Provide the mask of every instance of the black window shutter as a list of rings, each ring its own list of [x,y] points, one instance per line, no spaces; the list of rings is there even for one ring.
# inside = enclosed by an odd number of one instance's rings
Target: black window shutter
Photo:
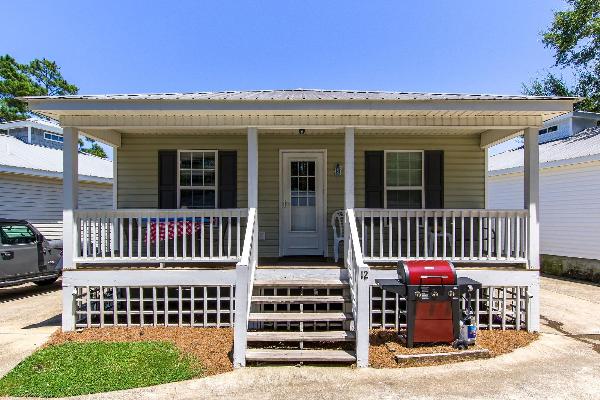
[[[218,156],[218,161],[219,165],[218,170],[218,174],[219,208],[237,208],[237,151],[219,151]]]
[[[384,151],[365,151],[365,208],[384,208]]]
[[[443,151],[439,150],[429,150],[424,152],[424,174],[425,180],[424,184],[425,194],[425,207],[428,209],[439,209],[444,208],[444,162]]]
[[[177,150],[159,150],[158,155],[158,205],[160,209],[173,209],[178,208],[177,199]]]

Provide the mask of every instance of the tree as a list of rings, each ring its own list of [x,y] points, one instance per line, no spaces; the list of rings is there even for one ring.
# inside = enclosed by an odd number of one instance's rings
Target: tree
[[[0,121],[4,121],[25,119],[29,116],[26,104],[15,97],[24,96],[59,95],[76,94],[78,90],[77,86],[69,83],[65,80],[60,71],[60,67],[53,61],[48,60],[44,58],[32,60],[29,64],[22,64],[17,62],[14,58],[9,55],[0,56]]]
[[[80,137],[78,141],[79,145],[79,152],[90,154],[102,158],[106,158],[108,157],[105,151],[97,142],[90,138],[84,137],[85,141],[91,145],[90,147],[86,147],[84,141]]]
[[[563,79],[549,73],[543,78],[534,80],[530,86],[524,85],[524,93],[538,95],[573,95],[585,98],[582,102],[576,105],[576,109],[589,111],[600,112],[600,0],[565,0],[569,6],[567,10],[555,12],[552,25],[543,35],[543,42],[547,48],[554,50],[555,68],[572,69],[575,83],[570,89]]]

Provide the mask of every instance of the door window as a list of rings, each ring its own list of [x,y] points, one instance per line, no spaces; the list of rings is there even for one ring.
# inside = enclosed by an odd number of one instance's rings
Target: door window
[[[316,231],[317,225],[316,200],[316,177],[315,173],[316,165],[316,161],[291,161],[290,168],[290,192],[291,196],[290,200],[291,212],[291,230],[295,232],[302,231]]]
[[[17,244],[24,244],[33,243],[37,241],[35,233],[29,226],[22,224],[0,224],[0,237],[2,244],[12,245]]]

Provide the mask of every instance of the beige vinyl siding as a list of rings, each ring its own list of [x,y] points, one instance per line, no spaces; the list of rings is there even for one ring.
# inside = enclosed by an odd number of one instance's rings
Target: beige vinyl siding
[[[247,207],[247,138],[244,134],[222,132],[213,134],[158,134],[154,135],[142,134],[122,134],[122,142],[117,155],[118,208],[158,208],[158,150],[237,150],[237,185],[238,189],[237,198],[238,207]]]
[[[304,135],[300,135],[295,131],[286,131],[282,132],[260,132],[258,142],[259,164],[259,230],[265,233],[265,240],[259,242],[260,257],[279,257],[279,164],[280,150],[326,150],[326,194],[327,207],[326,220],[329,255],[333,255],[332,249],[333,235],[330,222],[332,213],[344,207],[344,176],[335,176],[334,170],[336,164],[344,165],[344,136],[342,132],[308,132]]]
[[[365,151],[398,150],[444,150],[444,208],[485,208],[485,151],[480,148],[480,135],[423,135],[385,134],[357,132],[355,136],[355,203],[357,208],[364,207],[365,201],[365,178],[364,159]]]
[[[32,223],[47,239],[62,239],[62,221],[63,197],[62,180],[11,174],[0,174],[0,217],[5,218],[25,219]],[[79,197],[79,209],[112,209],[112,184],[99,184],[80,182]]]
[[[344,135],[342,129],[322,131],[310,130],[300,136],[296,130],[277,131],[271,130],[259,131],[258,144],[259,163],[258,167],[259,179],[259,231],[264,234],[264,239],[259,241],[261,257],[279,257],[279,202],[280,150],[326,150],[326,169],[327,211],[326,216],[328,255],[333,256],[331,218],[332,212],[344,208]],[[122,146],[118,151],[118,208],[156,208],[158,204],[158,151],[165,149],[236,150],[238,155],[238,207],[247,207],[247,138],[245,132],[222,132],[211,134],[155,134],[151,135],[137,134],[122,134]],[[357,132],[355,140],[355,173],[356,207],[364,207],[364,152],[370,150],[444,150],[445,176],[445,207],[450,208],[484,208],[485,153],[479,146],[479,135],[420,135],[363,133]],[[343,176],[335,176],[335,167],[338,163],[343,167]]]

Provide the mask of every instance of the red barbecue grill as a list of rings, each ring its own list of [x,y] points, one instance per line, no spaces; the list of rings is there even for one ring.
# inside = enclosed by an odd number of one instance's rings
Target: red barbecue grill
[[[397,269],[398,279],[387,279],[375,280],[382,289],[396,293],[406,299],[406,311],[407,325],[406,334],[399,334],[406,342],[407,347],[413,347],[414,343],[452,343],[459,339],[460,325],[460,298],[464,295],[469,295],[481,288],[481,284],[469,278],[457,278],[456,270],[451,262],[440,260],[421,260],[417,261],[399,261]]]

